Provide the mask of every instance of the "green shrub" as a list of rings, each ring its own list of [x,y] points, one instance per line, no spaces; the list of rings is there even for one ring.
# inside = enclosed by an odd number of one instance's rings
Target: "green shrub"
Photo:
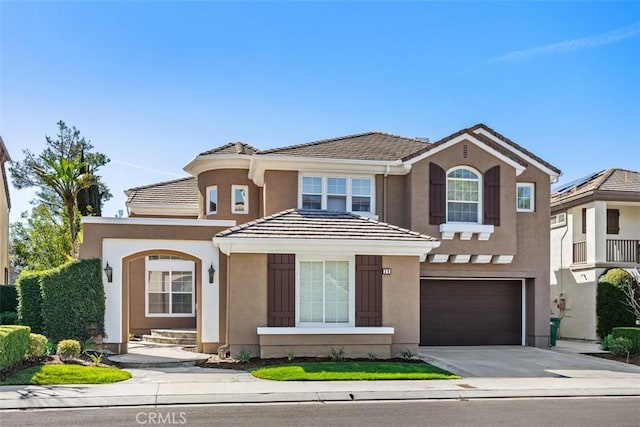
[[[17,290],[15,286],[9,285],[0,285],[0,312],[16,312],[18,303]]]
[[[608,334],[603,340],[600,345],[600,348],[605,351],[606,351],[610,350],[611,342],[612,342],[614,338],[612,334]]]
[[[80,355],[80,343],[76,340],[70,339],[66,339],[59,342],[57,346],[57,354],[63,359],[69,359],[78,358]]]
[[[236,358],[239,362],[244,363],[246,363],[250,361],[252,354],[250,350],[242,348],[236,355]]]
[[[46,337],[40,334],[30,333],[28,341],[28,347],[26,355],[30,357],[38,357],[43,356],[47,354],[47,344],[48,342]]]
[[[612,336],[615,338],[625,338],[631,340],[630,354],[640,354],[640,327],[617,327],[612,329]]]
[[[635,326],[635,317],[629,310],[625,295],[619,287],[623,281],[633,279],[628,272],[618,268],[609,270],[600,277],[597,289],[596,307],[597,327],[597,332],[600,337],[605,337],[612,332],[612,328],[616,327]]]
[[[30,331],[29,327],[25,326],[9,325],[11,326],[0,326],[0,371],[8,368],[19,362],[24,358],[28,348],[29,337]]]
[[[102,281],[101,263],[99,259],[90,259],[70,262],[41,276],[42,302],[42,316],[45,335],[54,340],[73,338],[84,341],[93,336],[104,333],[105,296]]]
[[[622,337],[616,337],[618,338],[613,338],[609,344],[609,349],[611,353],[617,356],[627,356],[630,354],[632,343],[630,339]]]
[[[8,312],[0,312],[0,325],[14,325],[18,324],[18,313],[16,312],[6,311]]]
[[[34,333],[43,333],[42,308],[42,296],[40,286],[40,278],[43,272],[22,272],[16,281],[16,285],[18,296],[18,321],[23,325],[29,326]]]
[[[411,360],[415,359],[417,355],[409,349],[406,349],[406,348],[402,350],[400,356],[401,354],[402,359],[407,360]]]
[[[331,347],[330,355],[329,356],[332,361],[337,361],[341,362],[345,361],[345,352],[344,347],[337,349],[333,347]]]

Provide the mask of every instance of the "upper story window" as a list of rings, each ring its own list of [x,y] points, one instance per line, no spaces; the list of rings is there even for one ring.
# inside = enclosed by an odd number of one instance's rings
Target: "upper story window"
[[[516,210],[519,212],[535,212],[535,187],[534,183],[522,183],[520,182],[516,184]]]
[[[206,214],[216,214],[217,212],[218,194],[217,190],[217,186],[208,186],[206,190],[206,199],[207,197],[206,204],[207,208],[206,209]]]
[[[249,191],[247,185],[232,185],[232,194],[231,209],[232,213],[237,214],[247,214],[249,209],[248,204],[248,197]]]
[[[373,195],[373,177],[352,177],[312,176],[301,176],[300,183],[299,206],[303,209],[321,209],[369,214],[374,214],[375,210]]]
[[[460,167],[452,170],[447,173],[447,222],[479,223],[481,209],[480,198],[480,174],[469,168],[464,167]]]

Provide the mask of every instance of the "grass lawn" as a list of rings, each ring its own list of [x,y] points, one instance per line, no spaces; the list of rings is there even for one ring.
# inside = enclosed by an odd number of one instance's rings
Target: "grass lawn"
[[[110,368],[67,364],[49,364],[29,367],[19,371],[0,384],[5,385],[48,385],[71,384],[100,384],[111,383],[125,380],[131,378],[131,374],[129,372],[114,368]]]
[[[343,362],[305,362],[274,366],[269,366],[252,370],[251,374],[257,378],[282,381],[313,381],[342,380],[390,380],[394,379],[407,380],[448,379],[457,379],[461,377],[426,363],[391,362],[379,361],[345,361]]]

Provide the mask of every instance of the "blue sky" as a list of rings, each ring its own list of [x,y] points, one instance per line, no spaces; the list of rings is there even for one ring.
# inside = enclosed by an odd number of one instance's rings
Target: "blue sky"
[[[79,128],[98,150],[113,159],[101,172],[115,197],[103,208],[106,217],[125,209],[123,189],[185,176],[182,167],[198,153],[238,139],[261,149],[374,130],[412,137],[429,137],[432,141],[482,121],[563,170],[562,183],[611,166],[640,170],[640,2],[204,2],[121,2],[35,2],[1,1],[0,6],[0,133],[13,159],[23,159],[22,148],[41,152],[45,135],[55,135],[58,119]],[[12,190],[12,221],[28,208],[34,192]]]

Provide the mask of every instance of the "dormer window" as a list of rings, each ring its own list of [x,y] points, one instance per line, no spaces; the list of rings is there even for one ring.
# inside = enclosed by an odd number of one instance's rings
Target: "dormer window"
[[[479,223],[481,209],[480,202],[480,174],[469,168],[465,167],[459,167],[451,170],[447,174],[447,222]]]
[[[373,197],[374,182],[373,177],[329,176],[311,176],[301,175],[299,185],[300,190],[298,206],[303,209],[321,209],[333,211],[351,212],[370,216],[374,214],[375,208]]]

